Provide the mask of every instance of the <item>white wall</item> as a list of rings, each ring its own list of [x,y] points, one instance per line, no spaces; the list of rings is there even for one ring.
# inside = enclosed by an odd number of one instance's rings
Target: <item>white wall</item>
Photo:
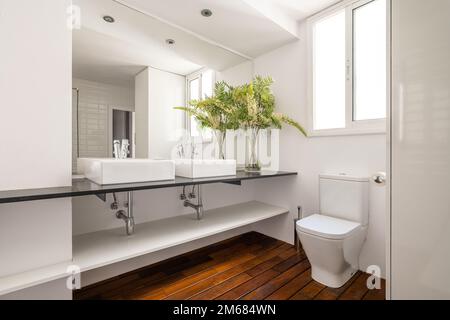
[[[134,111],[134,87],[126,87],[86,80],[74,78],[72,84],[73,87],[79,89],[78,119],[79,125],[78,129],[79,135],[79,147],[80,157],[109,157],[112,150],[112,109],[115,108],[123,110]],[[73,161],[73,169],[76,169],[77,149],[76,138],[72,155]],[[73,133],[76,137],[76,127],[73,127]],[[76,103],[74,102],[74,110],[76,110]],[[76,126],[76,112],[74,118]]]
[[[343,172],[359,174],[369,176],[377,172],[386,170],[386,135],[378,135],[305,138],[292,128],[287,127],[281,131],[280,140],[280,169],[285,170],[291,170],[299,172],[299,178],[288,185],[281,181],[275,185],[271,184],[261,185],[257,188],[256,193],[260,199],[270,198],[272,203],[288,206],[291,210],[292,215],[296,214],[297,204],[302,206],[306,215],[317,213],[319,208],[318,175],[323,172]],[[254,59],[254,74],[271,75],[275,81],[273,88],[276,97],[278,110],[289,115],[304,125],[307,121],[307,73],[306,42],[298,41]],[[370,223],[368,237],[360,258],[361,269],[365,269],[369,265],[379,265],[385,272],[385,189],[372,184],[370,200]],[[285,234],[285,238],[292,240],[293,221],[289,218],[277,230],[269,226],[259,230],[268,234]]]
[[[252,81],[254,70],[253,61],[247,61],[238,65],[220,72],[217,72],[216,77],[216,81],[225,81],[233,86],[238,86]]]
[[[3,147],[0,159],[0,190],[66,186],[71,185],[71,33],[66,24],[69,0],[56,1],[52,0],[31,1],[27,0],[0,0],[0,38],[2,42],[0,53],[0,142]],[[27,270],[71,260],[71,199],[50,200],[16,204],[0,205],[0,277]],[[61,286],[54,293],[54,297],[67,297],[66,289]],[[26,291],[21,293],[21,298],[27,298]]]

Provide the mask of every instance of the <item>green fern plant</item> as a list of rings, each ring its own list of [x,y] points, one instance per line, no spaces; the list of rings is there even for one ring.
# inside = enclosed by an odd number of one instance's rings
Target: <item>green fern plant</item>
[[[202,128],[208,128],[224,132],[227,130],[232,130],[240,128],[235,115],[236,111],[233,102],[233,93],[234,88],[222,81],[215,84],[214,93],[213,97],[207,97],[202,100],[191,100],[188,107],[175,107],[174,109],[183,111],[194,117]]]
[[[266,77],[256,76],[251,83],[240,86],[236,88],[232,91],[234,108],[233,106],[233,117],[235,122],[239,122],[244,129],[251,128],[261,130],[261,129],[274,128],[281,129],[284,124],[292,126],[302,133],[306,137],[307,133],[303,126],[288,116],[280,113],[275,113],[275,98],[272,92],[271,87],[274,80],[270,77]]]
[[[227,130],[236,130],[240,128],[247,129],[251,128],[259,130],[263,129],[274,128],[280,129],[286,124],[294,127],[306,137],[307,133],[303,126],[288,116],[280,113],[275,112],[275,99],[271,87],[274,80],[270,77],[266,77],[256,76],[251,83],[242,85],[237,87],[233,87],[223,81],[216,83],[214,90],[214,95],[203,100],[196,100],[190,101],[188,107],[176,107],[175,109],[183,111],[194,117],[202,128],[208,128],[224,132]]]

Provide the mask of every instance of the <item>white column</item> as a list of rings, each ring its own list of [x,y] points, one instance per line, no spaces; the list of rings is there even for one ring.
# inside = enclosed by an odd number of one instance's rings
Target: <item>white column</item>
[[[0,60],[0,190],[37,188],[67,186],[71,184],[71,111],[71,30],[67,27],[69,0],[0,0],[0,37],[1,41]],[[0,205],[0,278],[10,275],[71,260],[72,252],[71,199],[66,199],[59,200]],[[66,290],[61,284],[59,297],[67,297]],[[22,292],[22,297],[26,297],[26,292]]]
[[[135,79],[136,97],[136,158],[145,158],[156,159],[160,158],[169,159],[173,148],[176,144],[182,132],[184,125],[184,112],[172,109],[175,107],[184,106],[186,102],[186,77],[149,67],[137,75]]]

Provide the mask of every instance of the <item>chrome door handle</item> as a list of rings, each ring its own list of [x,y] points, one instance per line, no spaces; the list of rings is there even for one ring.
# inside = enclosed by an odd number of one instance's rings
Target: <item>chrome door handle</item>
[[[376,184],[385,185],[386,183],[386,173],[382,172],[378,172],[380,173],[376,173],[372,178],[373,180]]]

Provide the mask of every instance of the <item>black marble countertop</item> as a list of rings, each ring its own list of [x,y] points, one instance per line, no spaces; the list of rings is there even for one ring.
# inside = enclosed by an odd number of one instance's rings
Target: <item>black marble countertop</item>
[[[150,182],[122,184],[108,185],[99,185],[86,179],[77,180],[73,180],[72,186],[48,188],[19,190],[4,191],[0,191],[0,203],[9,203],[30,201],[93,195],[102,195],[110,193],[114,193],[165,188],[185,186],[201,184],[224,183],[235,184],[239,185],[243,181],[248,180],[263,179],[287,176],[296,176],[297,172],[269,171],[264,171],[260,173],[255,173],[239,172],[234,176],[218,177],[193,179],[178,177],[173,180]]]

